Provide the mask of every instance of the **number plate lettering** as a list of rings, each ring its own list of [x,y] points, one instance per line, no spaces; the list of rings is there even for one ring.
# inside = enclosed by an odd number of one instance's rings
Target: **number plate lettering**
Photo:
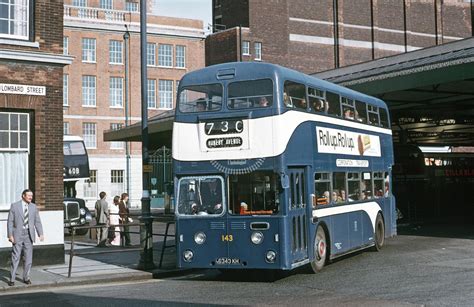
[[[216,259],[216,264],[221,265],[240,265],[240,259],[236,258],[232,258],[222,257]]]

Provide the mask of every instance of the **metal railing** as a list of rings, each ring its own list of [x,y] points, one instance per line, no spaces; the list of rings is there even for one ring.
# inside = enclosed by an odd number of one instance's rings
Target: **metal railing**
[[[69,229],[71,236],[71,245],[69,253],[70,254],[68,272],[68,278],[71,278],[73,258],[75,254],[74,247],[75,238],[76,234],[76,230],[85,229],[89,229],[106,228],[108,229],[112,227],[116,229],[117,227],[122,229],[118,231],[116,230],[114,231],[122,234],[125,233],[124,227],[145,226],[145,224],[146,223],[128,223],[124,224],[99,225],[75,226],[69,226],[64,228]],[[151,236],[159,236],[164,237],[163,242],[160,254],[160,258],[158,268],[161,268],[165,250],[167,248],[175,247],[175,244],[169,245],[167,243],[168,236],[169,237],[175,238],[175,234],[169,234],[169,226],[176,223],[171,217],[157,217],[153,217],[153,222],[157,222],[166,223],[166,229],[164,233],[152,233]],[[123,252],[123,250],[115,250],[103,250],[99,252],[96,251],[92,252],[82,252],[77,255],[82,255],[117,252]],[[127,251],[139,251],[143,248],[128,248]],[[140,234],[140,231],[127,231],[127,233],[132,234]],[[124,236],[121,236],[121,246],[124,246]],[[147,245],[148,240],[145,240],[144,250],[149,248]],[[147,232],[145,238],[148,238],[148,234]],[[148,229],[145,227],[145,232]]]

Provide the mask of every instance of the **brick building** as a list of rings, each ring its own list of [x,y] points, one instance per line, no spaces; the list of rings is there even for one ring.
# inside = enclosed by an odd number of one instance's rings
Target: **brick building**
[[[272,1],[260,0],[213,0],[214,33],[206,38],[206,66],[223,62],[260,60],[278,64],[308,73],[326,70],[427,47],[473,36],[472,18],[473,4],[468,0],[406,0],[402,1],[386,0],[276,0]]]
[[[64,98],[63,103],[64,125],[64,134],[83,136],[89,154],[91,174],[90,182],[76,184],[78,196],[86,199],[88,207],[92,209],[100,191],[106,191],[110,204],[114,195],[119,195],[130,187],[131,202],[132,206],[139,206],[142,190],[141,159],[141,143],[130,143],[130,173],[127,173],[126,156],[126,144],[119,142],[103,142],[103,131],[125,127],[126,113],[127,108],[130,125],[141,120],[139,3],[122,0],[109,1],[101,0],[66,0],[64,10],[64,52],[74,57],[73,63],[64,69]],[[204,67],[204,34],[202,21],[186,19],[156,16],[149,14],[147,18],[148,28],[147,47],[148,77],[148,116],[153,117],[174,107],[177,86],[181,77],[187,72]],[[129,65],[129,77],[127,82],[125,74],[125,62],[127,58]],[[128,28],[129,37],[128,43],[123,39]],[[150,0],[147,5],[148,12],[152,9]],[[126,96],[126,82],[130,87]]]
[[[38,1],[24,1],[14,0],[0,3],[0,69],[0,263],[5,264],[9,261],[11,250],[11,243],[7,241],[7,230],[6,221],[11,203],[20,200],[22,190],[29,188],[35,192],[34,201],[39,207],[45,234],[45,241],[36,243],[34,264],[64,262],[63,213],[63,174],[62,127],[63,123],[62,112],[62,81],[63,67],[71,63],[73,58],[63,55],[63,2],[50,0]]]

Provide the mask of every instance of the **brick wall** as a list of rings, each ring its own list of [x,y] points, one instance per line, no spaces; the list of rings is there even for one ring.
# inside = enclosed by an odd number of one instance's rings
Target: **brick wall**
[[[7,111],[30,112],[30,126],[30,172],[29,176],[30,187],[35,191],[35,202],[42,207],[42,210],[63,210],[63,172],[62,129],[62,66],[50,66],[37,64],[0,62],[0,83],[23,84],[42,86],[46,86],[46,96],[6,95],[0,93],[0,111]]]

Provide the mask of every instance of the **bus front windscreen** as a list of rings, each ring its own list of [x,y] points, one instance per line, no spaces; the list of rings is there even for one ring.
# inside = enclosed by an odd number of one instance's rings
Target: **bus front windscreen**
[[[178,202],[178,215],[220,215],[223,211],[223,206],[224,202],[223,195],[223,186],[221,177],[187,177],[179,180]]]
[[[221,84],[208,84],[206,85],[186,86],[180,90],[179,95],[178,101],[179,111],[183,113],[204,112],[217,111],[221,109],[222,103],[223,89]]]

